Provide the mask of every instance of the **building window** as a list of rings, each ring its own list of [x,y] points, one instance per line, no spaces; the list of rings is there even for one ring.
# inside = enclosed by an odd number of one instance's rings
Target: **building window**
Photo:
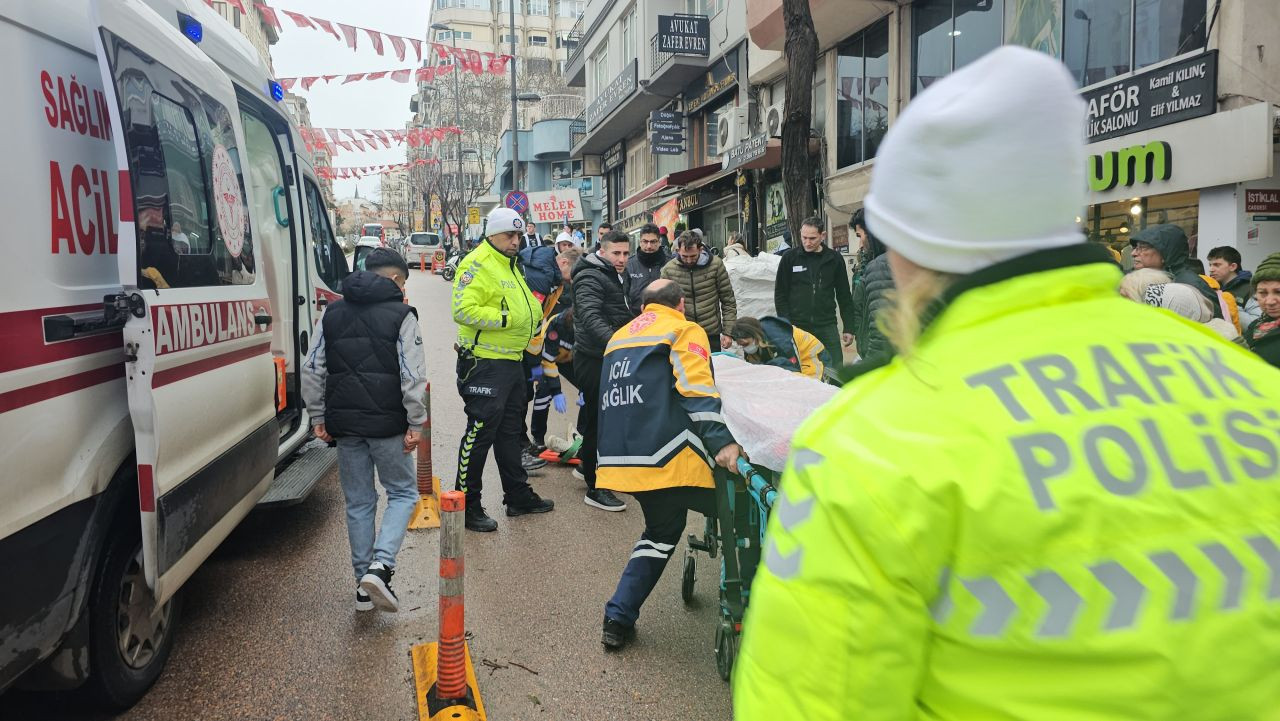
[[[557,13],[559,17],[563,17],[576,18],[582,15],[585,9],[585,0],[560,0],[558,4]]]
[[[607,85],[609,81],[608,72],[608,45],[603,43],[591,59],[593,86],[590,93],[593,97],[598,95]]]
[[[511,34],[504,34],[500,36],[500,42],[504,44],[515,42],[518,44],[518,36]]]
[[[530,35],[528,38],[528,42],[530,46],[546,47],[548,44],[548,37],[544,35]]]
[[[1003,34],[1004,0],[918,0],[912,7],[913,94],[926,88],[939,78],[971,62],[1002,43]]]
[[[563,48],[571,52],[577,48],[579,44],[579,40],[570,38],[566,36],[558,34],[556,37],[556,48]]]
[[[621,29],[623,56],[628,59],[638,57],[636,49],[637,21],[636,9],[634,7],[621,19]]]
[[[889,33],[887,21],[883,21],[859,33],[840,45],[837,51],[837,167],[847,167],[873,158],[887,129],[888,119],[888,53]]]
[[[464,40],[469,40],[473,38],[473,31],[437,31],[437,40],[443,41],[450,40],[453,38]]]
[[[550,16],[549,0],[526,0],[525,7],[525,15]]]

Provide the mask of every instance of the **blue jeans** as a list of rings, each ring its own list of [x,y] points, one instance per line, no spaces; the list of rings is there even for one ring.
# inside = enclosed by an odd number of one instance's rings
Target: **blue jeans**
[[[385,438],[337,437],[340,481],[346,502],[347,527],[356,582],[367,572],[371,563],[376,560],[392,569],[419,497],[413,455],[404,452],[404,435]],[[378,497],[374,484],[374,467],[387,496],[387,507],[382,519],[381,528],[375,539],[375,525]]]

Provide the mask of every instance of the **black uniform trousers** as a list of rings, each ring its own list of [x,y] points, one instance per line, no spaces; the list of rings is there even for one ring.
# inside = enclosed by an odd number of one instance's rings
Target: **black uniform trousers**
[[[574,358],[575,374],[578,387],[583,396],[584,404],[579,410],[578,431],[582,435],[583,441],[578,457],[581,461],[580,469],[590,490],[596,489],[596,475],[599,433],[598,426],[600,403],[601,374],[603,363],[602,358],[576,354]]]
[[[481,504],[482,478],[487,456],[492,447],[503,489],[503,504],[527,504],[533,496],[526,472],[521,465],[522,431],[526,403],[524,370],[521,361],[476,358],[469,353],[460,353],[457,367],[458,389],[464,403],[468,424],[459,445],[457,488],[465,493],[467,508],[479,508]]]
[[[635,492],[631,494],[642,508],[645,526],[641,539],[636,543],[613,596],[606,605],[605,616],[629,627],[633,626],[638,618],[641,606],[658,581],[685,528],[688,511],[693,510],[712,518],[717,513],[715,490],[710,488],[688,487],[677,487],[649,491]]]

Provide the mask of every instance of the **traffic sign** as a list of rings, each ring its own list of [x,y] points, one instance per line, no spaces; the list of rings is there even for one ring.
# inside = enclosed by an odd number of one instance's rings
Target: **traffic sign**
[[[514,190],[508,192],[504,197],[504,205],[518,213],[522,213],[527,212],[529,205],[529,200],[527,194],[522,191]]]
[[[468,225],[475,225],[480,223],[480,209],[473,206],[468,208]]]

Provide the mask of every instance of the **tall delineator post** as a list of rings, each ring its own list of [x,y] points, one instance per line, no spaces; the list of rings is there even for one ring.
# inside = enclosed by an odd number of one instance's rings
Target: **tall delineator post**
[[[439,637],[436,694],[439,699],[463,699],[467,694],[464,594],[464,555],[463,546],[465,494],[455,490],[441,493],[441,521],[439,587]]]
[[[431,386],[429,382],[426,387],[425,402],[428,413],[420,434],[417,450],[417,486],[420,497],[408,528],[417,530],[438,527],[440,523],[440,509],[439,504],[440,486],[439,479],[434,476],[432,458]]]

